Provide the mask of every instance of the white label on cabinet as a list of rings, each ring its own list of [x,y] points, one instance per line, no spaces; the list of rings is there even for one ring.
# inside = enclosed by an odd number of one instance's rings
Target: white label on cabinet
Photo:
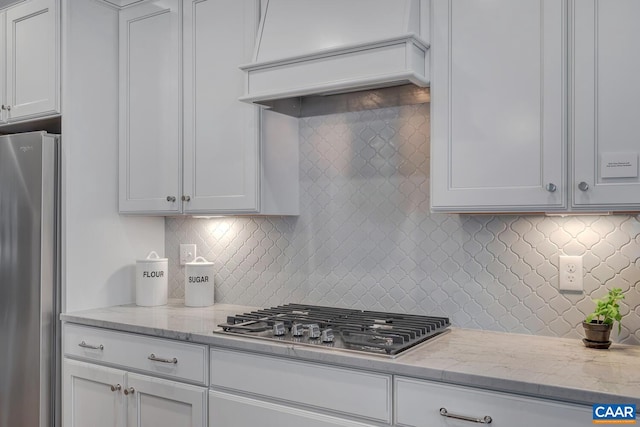
[[[601,154],[601,178],[638,178],[638,152],[608,152]]]

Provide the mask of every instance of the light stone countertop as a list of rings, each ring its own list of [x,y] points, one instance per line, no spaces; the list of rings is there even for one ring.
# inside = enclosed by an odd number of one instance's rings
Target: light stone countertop
[[[219,333],[218,324],[225,322],[228,315],[251,311],[256,307],[220,304],[205,308],[184,307],[182,301],[174,300],[165,306],[155,307],[119,306],[62,314],[62,321],[117,330],[280,356],[289,357],[418,378],[585,404],[602,403],[634,403],[640,407],[640,347],[614,344],[607,350],[587,349],[579,340],[456,328],[393,359],[385,357],[246,338]]]

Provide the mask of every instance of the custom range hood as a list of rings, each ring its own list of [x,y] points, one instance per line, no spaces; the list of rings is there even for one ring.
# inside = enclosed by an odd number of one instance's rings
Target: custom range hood
[[[239,66],[246,74],[245,95],[239,100],[261,105],[276,111],[296,117],[418,103],[429,102],[429,74],[428,36],[429,0],[265,0],[263,4],[262,14],[252,64]]]

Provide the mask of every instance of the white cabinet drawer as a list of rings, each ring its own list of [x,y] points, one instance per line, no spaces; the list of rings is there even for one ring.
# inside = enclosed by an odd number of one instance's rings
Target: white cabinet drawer
[[[583,427],[592,423],[592,407],[568,404],[470,388],[396,377],[395,382],[395,425],[400,426],[425,427],[448,426],[464,427],[478,424],[473,422],[448,418],[440,414],[440,409],[444,408],[451,414],[461,415],[478,419],[490,416],[492,420],[490,425],[496,427],[560,426],[567,427]]]
[[[372,425],[324,414],[250,398],[217,391],[209,391],[209,427],[216,427],[223,426],[243,427],[267,426],[288,427],[373,427]]]
[[[391,419],[391,376],[292,360],[217,349],[211,349],[211,386],[234,390],[297,404],[378,421],[389,423]]]
[[[150,337],[72,324],[64,324],[64,356],[103,363],[164,377],[182,380],[200,384],[207,385],[208,375],[207,346]],[[155,357],[162,360],[150,360]]]

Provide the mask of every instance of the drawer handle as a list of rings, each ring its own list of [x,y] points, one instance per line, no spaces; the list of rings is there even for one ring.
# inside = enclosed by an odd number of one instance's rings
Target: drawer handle
[[[149,360],[163,363],[176,364],[178,363],[178,359],[174,357],[173,359],[163,358],[158,357],[154,354],[152,352],[148,357]]]
[[[124,394],[127,395],[131,394],[132,396],[135,392],[135,389],[133,387],[129,387],[124,389]]]
[[[122,387],[120,384],[115,384],[117,385],[111,385],[110,388],[112,392],[119,391],[123,388]]]
[[[88,344],[84,341],[82,341],[82,342],[77,345],[84,348],[85,348],[97,350],[104,350],[104,346],[101,344],[96,346]]]
[[[440,415],[446,417],[461,420],[473,422],[483,424],[488,424],[492,423],[492,418],[489,416],[485,416],[482,418],[477,418],[460,415],[449,413],[446,408],[440,408]]]

